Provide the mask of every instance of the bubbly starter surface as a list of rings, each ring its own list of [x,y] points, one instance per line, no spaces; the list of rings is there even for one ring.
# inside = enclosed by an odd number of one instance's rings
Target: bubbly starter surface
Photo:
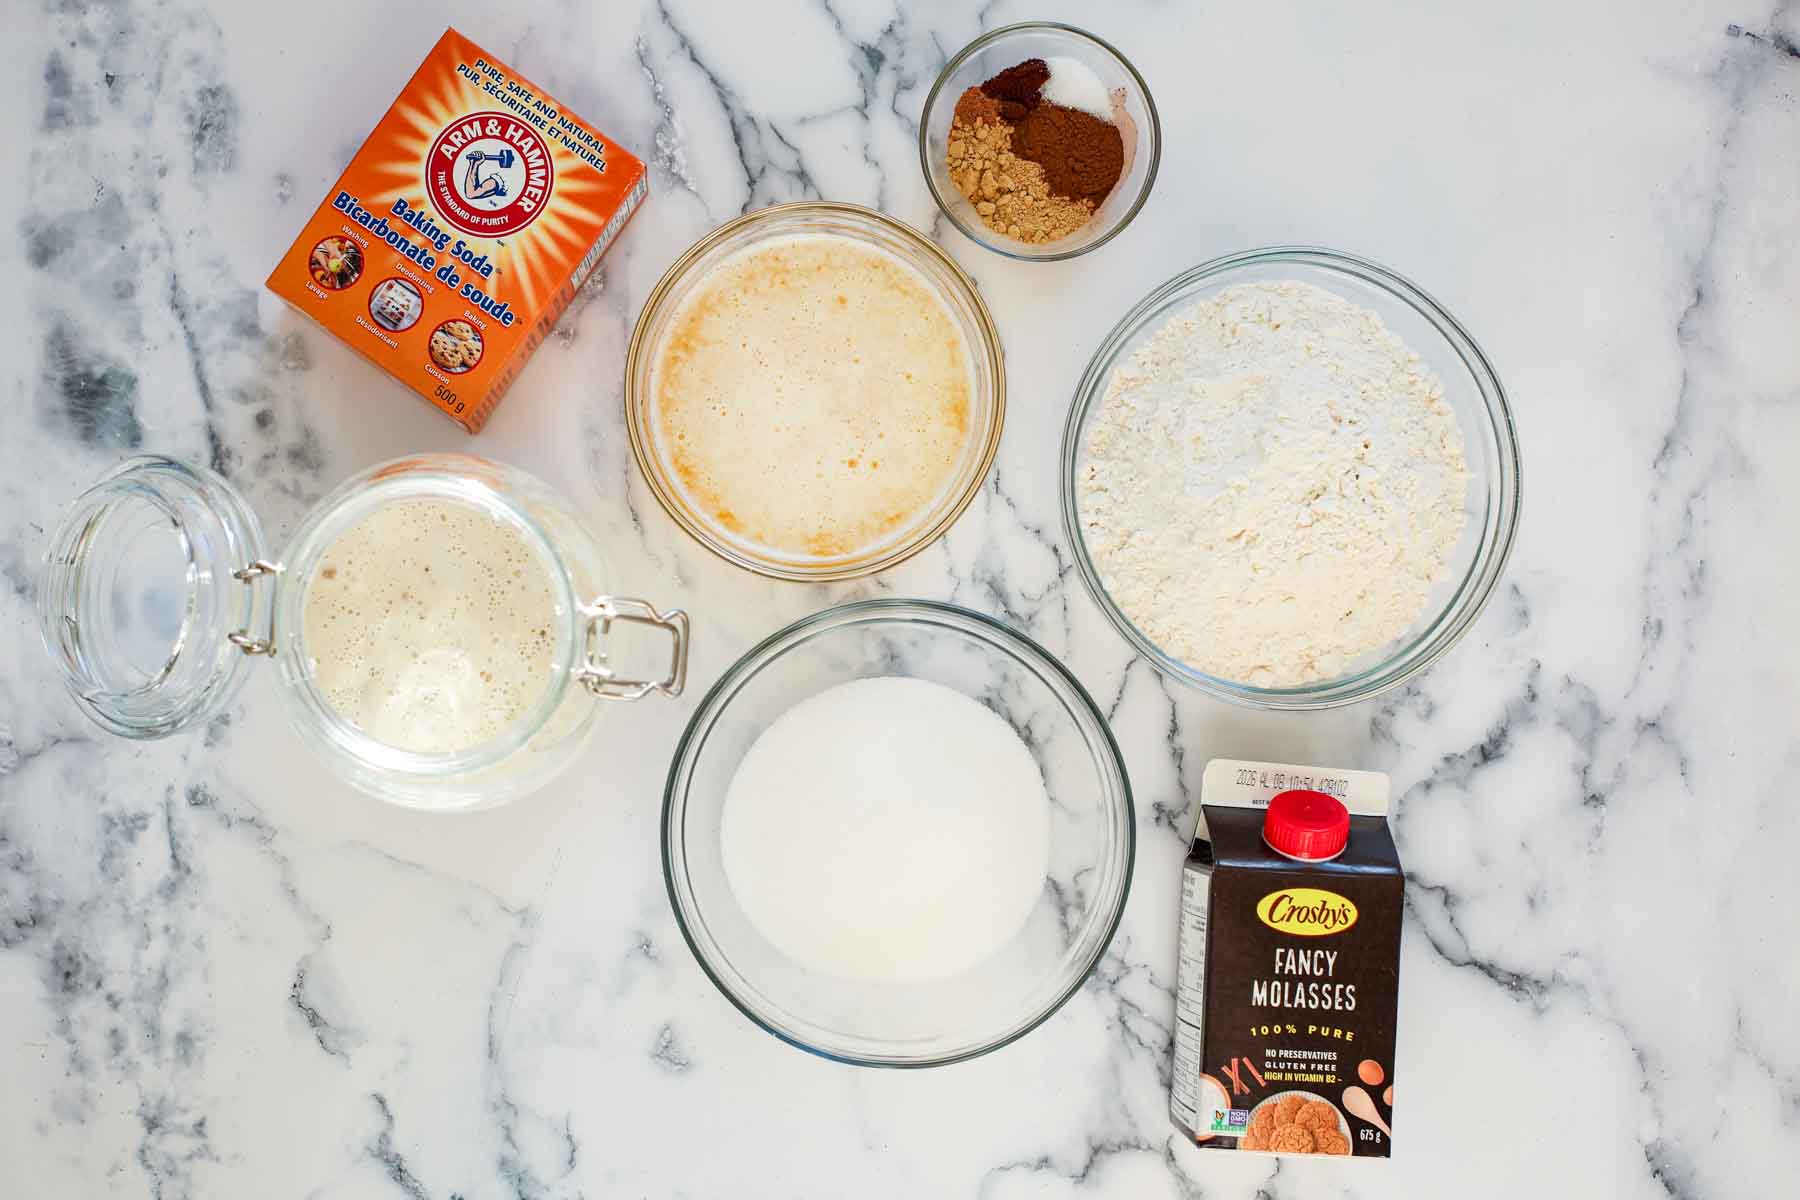
[[[411,752],[442,753],[470,750],[495,738],[535,705],[552,679],[558,615],[549,577],[542,561],[517,531],[476,508],[453,501],[432,499],[397,501],[372,511],[329,546],[307,585],[304,607],[304,644],[319,686],[339,715],[379,742]]]
[[[730,257],[713,269],[675,318],[655,366],[654,388],[659,436],[678,480],[702,513],[741,538],[785,554],[825,557],[849,555],[904,526],[935,499],[958,462],[970,431],[971,351],[952,316],[914,270],[880,250],[842,235],[805,235],[762,243]]]

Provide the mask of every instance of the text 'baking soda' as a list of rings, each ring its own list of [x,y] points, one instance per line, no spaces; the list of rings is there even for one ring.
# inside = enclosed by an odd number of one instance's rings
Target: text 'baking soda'
[[[457,32],[448,29],[384,115],[270,277],[266,285],[474,433],[479,428],[647,193],[643,164]]]

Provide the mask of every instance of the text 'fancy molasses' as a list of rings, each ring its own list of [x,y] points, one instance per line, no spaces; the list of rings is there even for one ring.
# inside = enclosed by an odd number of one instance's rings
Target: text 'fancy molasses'
[[[1380,773],[1213,759],[1202,778],[1202,816],[1183,875],[1171,1115],[1200,1148],[1384,1158],[1392,1153],[1392,1088],[1404,879],[1386,817],[1390,782]]]

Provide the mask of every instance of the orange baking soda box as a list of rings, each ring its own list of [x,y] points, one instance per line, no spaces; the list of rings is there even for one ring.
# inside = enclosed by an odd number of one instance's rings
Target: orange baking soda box
[[[472,433],[478,430],[648,191],[643,163],[453,29],[446,31],[371,133],[267,281],[267,287],[429,400]]]

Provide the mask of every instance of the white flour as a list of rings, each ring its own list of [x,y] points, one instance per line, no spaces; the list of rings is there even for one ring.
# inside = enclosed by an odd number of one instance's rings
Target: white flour
[[[1013,938],[1043,894],[1049,856],[1049,801],[1036,759],[1005,720],[973,699],[944,686],[914,678],[876,677],[834,686],[796,705],[765,729],[743,758],[729,786],[721,820],[721,853],[729,886],[753,924],[776,948],[812,971],[849,980],[917,981],[953,976],[983,961]]]
[[[1376,314],[1325,290],[1297,281],[1232,286],[1175,314],[1117,367],[1089,430],[1076,501],[1085,540],[1107,590],[1126,617],[1167,654],[1211,675],[1253,686],[1282,688],[1340,676],[1406,632],[1421,616],[1464,527],[1468,476],[1458,425],[1438,380]]]

